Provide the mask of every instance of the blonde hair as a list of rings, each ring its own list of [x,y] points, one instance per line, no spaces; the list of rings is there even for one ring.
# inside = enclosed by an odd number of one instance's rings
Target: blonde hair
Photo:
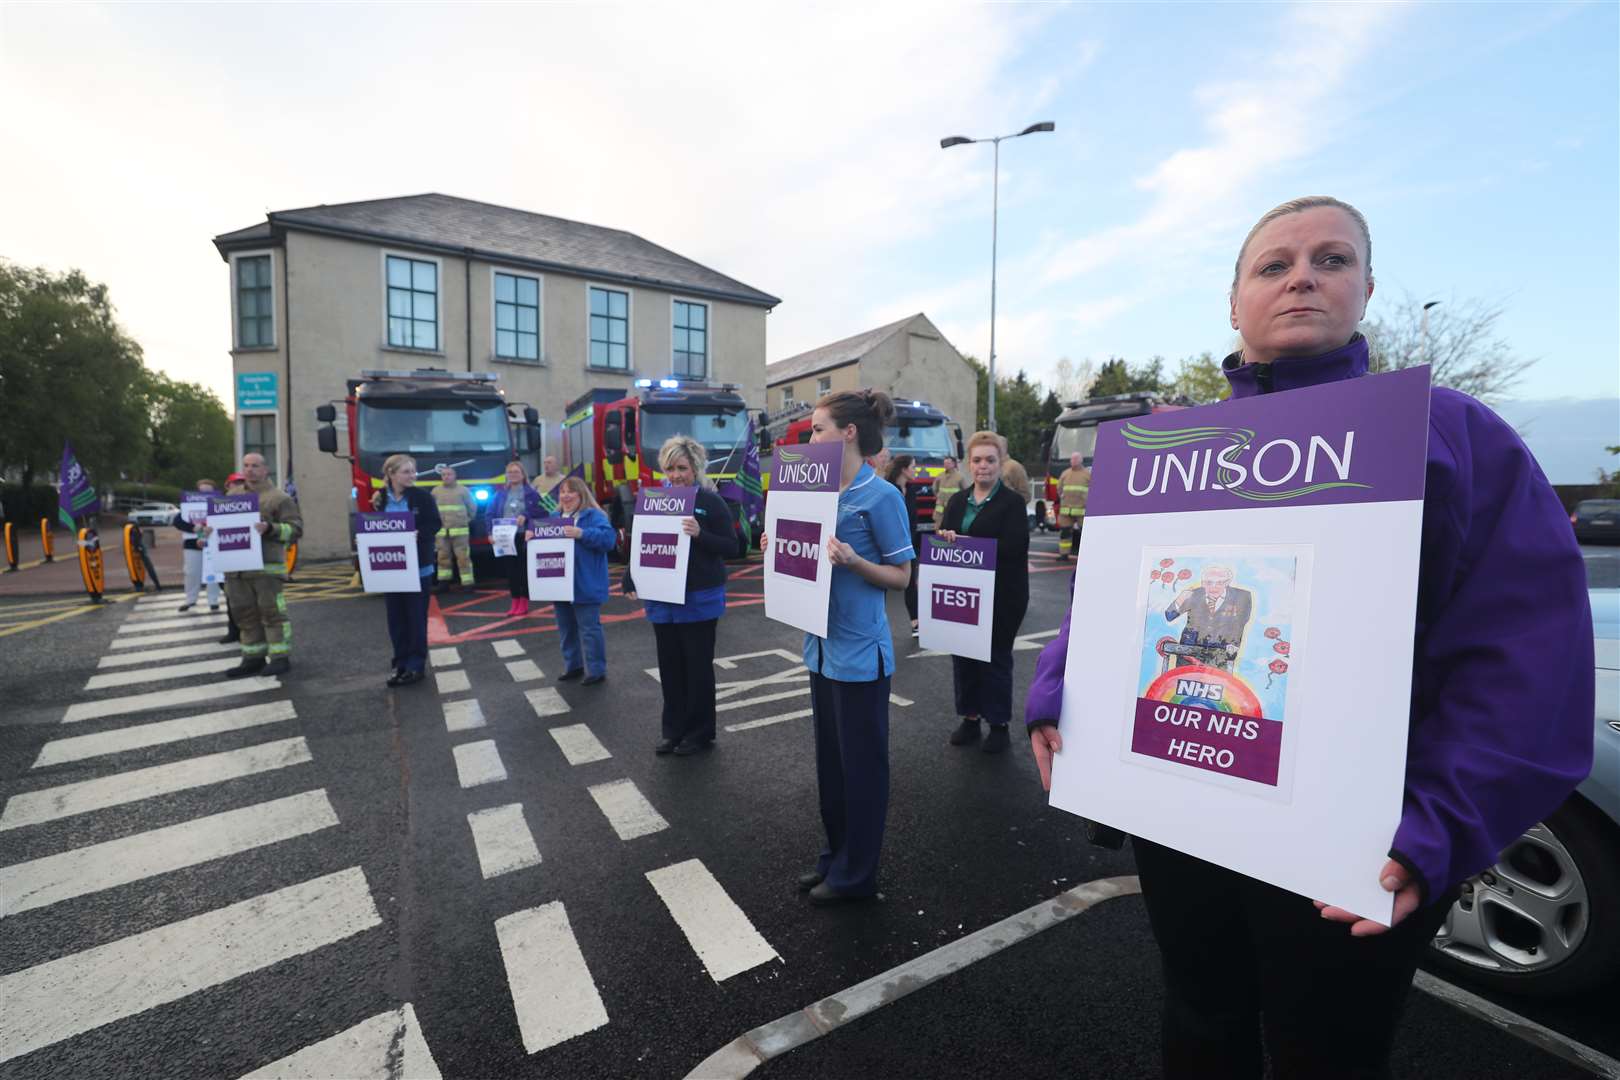
[[[417,463],[412,455],[401,453],[395,453],[386,458],[383,465],[384,481],[385,488],[390,487],[393,474],[407,463],[415,467]]]
[[[580,476],[566,476],[559,485],[559,489],[572,491],[578,495],[580,500],[580,509],[601,509],[594,496],[588,484]]]
[[[712,482],[706,473],[707,465],[707,454],[702,444],[690,436],[683,434],[677,434],[668,438],[662,445],[658,454],[658,464],[660,470],[667,473],[670,462],[677,457],[684,457],[692,469],[698,485],[704,487],[713,487]]]
[[[978,445],[988,444],[996,447],[999,457],[1004,460],[1008,458],[1008,450],[1005,438],[997,433],[986,430],[981,430],[973,433],[968,440],[964,454],[971,460],[972,449]]]
[[[1372,278],[1370,230],[1367,221],[1361,212],[1352,205],[1330,196],[1307,196],[1290,200],[1275,207],[1262,216],[1249,231],[1240,248],[1234,268],[1232,289],[1235,293],[1240,276],[1243,258],[1247,248],[1258,232],[1271,222],[1285,216],[1318,208],[1333,208],[1341,211],[1351,218],[1362,235],[1365,248],[1365,270],[1367,277]]]

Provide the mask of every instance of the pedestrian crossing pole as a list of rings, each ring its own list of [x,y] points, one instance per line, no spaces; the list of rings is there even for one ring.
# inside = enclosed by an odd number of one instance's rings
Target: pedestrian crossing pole
[[[17,539],[13,523],[7,520],[4,524],[4,539],[5,553],[8,566],[5,572],[9,573],[18,572],[18,550]]]
[[[54,561],[54,538],[51,520],[47,517],[42,517],[40,521],[40,527],[43,555],[43,559],[46,564]]]

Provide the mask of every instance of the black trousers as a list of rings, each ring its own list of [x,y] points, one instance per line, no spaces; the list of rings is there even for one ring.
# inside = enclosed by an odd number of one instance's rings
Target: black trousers
[[[1010,646],[1001,650],[992,649],[991,661],[985,662],[959,656],[952,656],[954,692],[957,716],[976,717],[995,725],[1007,725],[1011,719],[1013,674],[1013,654]]]
[[[496,561],[507,578],[510,596],[514,599],[525,598],[529,596],[526,571],[527,563],[526,559],[527,539],[526,534],[520,533],[514,539],[516,555],[499,557]]]
[[[1347,925],[1323,919],[1311,900],[1134,836],[1132,841],[1148,914],[1162,957],[1166,988],[1162,1038],[1165,1077],[1258,1080],[1263,1074],[1262,1040],[1275,1080],[1387,1077],[1390,1048],[1419,956],[1442,923],[1455,891],[1414,912],[1386,934],[1352,939]]]
[[[919,571],[921,548],[921,534],[914,532],[911,535],[911,542],[914,553],[914,557],[910,565],[910,576],[904,592],[904,599],[909,618],[914,622],[918,621],[919,601]]]
[[[890,783],[888,741],[890,676],[866,682],[841,682],[812,672],[810,679],[814,720],[819,802],[827,842],[816,865],[829,887],[849,894],[872,895],[877,891],[877,872],[884,834]]]
[[[421,591],[413,593],[391,592],[384,594],[387,620],[393,652],[392,668],[421,672],[425,670],[428,646],[427,622],[429,607],[428,578],[423,578]]]
[[[713,661],[718,619],[697,622],[653,624],[663,701],[661,734],[665,740],[714,741],[716,734],[716,681]]]

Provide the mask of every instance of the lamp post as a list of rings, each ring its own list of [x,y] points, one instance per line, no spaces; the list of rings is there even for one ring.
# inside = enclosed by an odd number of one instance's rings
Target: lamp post
[[[987,420],[989,430],[995,431],[997,426],[995,404],[996,387],[995,358],[996,273],[999,189],[999,145],[1001,141],[1041,132],[1054,132],[1054,122],[1041,122],[1029,126],[1017,133],[993,137],[975,138],[953,136],[940,139],[941,149],[947,149],[960,145],[989,142],[994,146],[992,241],[992,265]]]
[[[1424,303],[1421,318],[1421,330],[1423,342],[1424,360],[1426,364],[1432,365],[1432,352],[1430,344],[1429,327],[1429,312],[1431,308],[1438,306],[1443,302],[1437,300]]]

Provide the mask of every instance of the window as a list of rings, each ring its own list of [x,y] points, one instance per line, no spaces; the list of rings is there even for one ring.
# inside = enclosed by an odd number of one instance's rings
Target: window
[[[707,341],[708,335],[707,318],[708,310],[706,304],[675,300],[673,304],[674,313],[673,332],[673,375],[694,378],[707,378]]]
[[[389,347],[438,350],[438,313],[437,308],[438,270],[437,263],[389,255],[386,259],[388,343]]]
[[[237,348],[270,347],[274,345],[273,336],[271,256],[261,255],[236,259],[237,287]]]
[[[277,474],[276,431],[277,415],[272,413],[246,414],[241,416],[241,443],[242,455],[257,453],[262,455],[269,470],[269,479],[272,484],[278,484]]]
[[[629,319],[628,315],[629,295],[625,292],[593,286],[589,288],[590,336],[589,367],[622,370],[629,370],[628,337]]]
[[[825,395],[831,391],[831,376],[827,376],[818,378],[817,391],[819,395]]]
[[[539,282],[537,278],[496,272],[494,276],[495,318],[495,355],[501,359],[539,363]]]
[[[781,404],[784,408],[793,403],[794,399],[794,391],[792,385],[787,385],[782,388]]]

